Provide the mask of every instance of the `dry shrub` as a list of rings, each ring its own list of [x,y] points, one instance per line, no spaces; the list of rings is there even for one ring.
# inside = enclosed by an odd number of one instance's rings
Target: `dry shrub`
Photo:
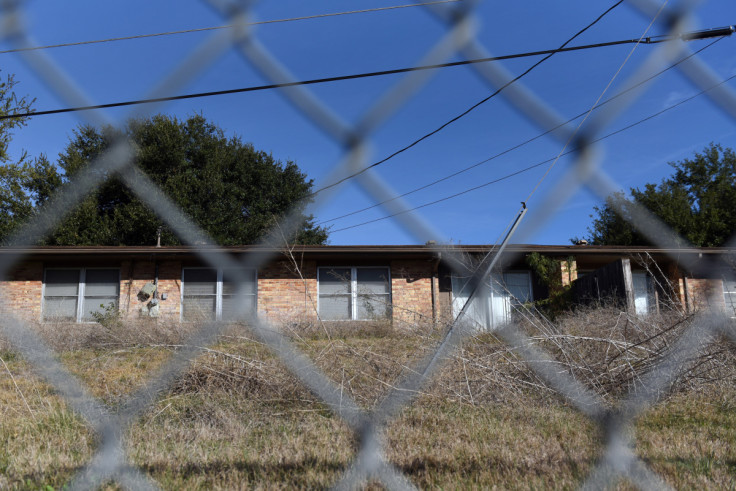
[[[316,402],[316,400],[302,384],[275,358],[266,353],[256,354],[238,354],[232,350],[227,352],[211,349],[196,359],[183,376],[179,378],[173,389],[173,393],[216,393],[240,396],[264,402]]]
[[[522,307],[514,316],[514,322],[539,349],[551,356],[550,369],[568,373],[611,403],[628,393],[641,387],[643,376],[658,365],[676,340],[695,319],[674,309],[647,316],[632,315],[611,305],[584,307],[560,316],[553,323],[536,311]],[[440,329],[433,323],[419,324],[409,330],[386,321],[366,322],[321,322],[317,320],[296,318],[279,327],[338,387],[365,407],[374,407],[395,385],[398,378],[411,372],[418,361],[432,353],[441,337]],[[517,353],[492,333],[480,333],[470,338],[458,348],[420,394],[439,400],[452,400],[474,405],[512,402],[522,395],[544,402],[557,397],[554,390]],[[260,401],[316,400],[267,347],[260,344],[245,326],[233,325],[225,330],[212,347],[200,347],[203,351],[177,383],[175,392],[216,392],[245,395]],[[138,319],[101,324],[42,324],[37,328],[57,351],[128,347],[151,347],[168,350],[178,350],[198,324],[165,323],[154,319]],[[736,381],[736,354],[733,345],[722,339],[703,339],[697,356],[682,361],[670,391],[701,390]]]
[[[610,304],[594,307],[582,307],[561,316],[553,323],[538,312],[526,308],[515,314],[516,325],[538,349],[550,355],[551,359],[543,362],[552,370],[567,372],[612,405],[626,394],[643,388],[644,376],[662,363],[669,354],[674,343],[699,318],[674,310],[665,310],[660,313],[643,316],[630,314]],[[440,377],[434,388],[451,397],[475,404],[486,402],[509,402],[522,393],[544,399],[555,392],[536,371],[513,350],[491,333],[475,335],[456,352],[448,369]],[[736,347],[721,337],[700,336],[697,353],[689,358],[677,360],[677,373],[665,392],[703,391],[732,386],[736,379]]]
[[[67,351],[85,349],[94,349],[179,344],[198,326],[194,325],[148,318],[137,318],[121,321],[100,324],[96,322],[85,323],[51,322],[38,323],[33,326],[50,346],[57,351]]]

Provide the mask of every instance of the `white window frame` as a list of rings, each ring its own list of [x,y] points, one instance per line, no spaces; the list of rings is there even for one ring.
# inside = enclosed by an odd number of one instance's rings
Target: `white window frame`
[[[202,266],[194,267],[182,267],[180,297],[180,321],[187,322],[184,318],[184,306],[185,278],[184,272],[187,270],[213,270],[217,272],[216,277],[215,310],[215,317],[214,321],[222,321],[222,315],[223,281],[224,271],[222,268],[218,268]],[[254,307],[257,312],[258,300],[258,271],[254,268],[239,268],[245,270],[253,269],[254,291]]]
[[[350,306],[351,318],[344,320],[355,321],[371,321],[377,319],[362,319],[357,317],[358,313],[358,300],[360,296],[358,291],[357,272],[360,269],[385,269],[387,274],[388,290],[387,298],[388,296],[386,319],[390,319],[392,316],[393,301],[392,296],[392,288],[391,267],[383,265],[376,265],[356,266],[335,265],[331,266],[321,266],[317,268],[317,282],[318,286],[317,291],[317,312],[320,313],[320,299],[322,295],[320,291],[320,284],[319,279],[321,270],[342,269],[350,269],[351,273],[350,288]],[[334,319],[334,321],[339,321],[342,319]]]
[[[120,292],[121,272],[119,267],[108,267],[102,266],[98,267],[44,267],[42,290],[41,322],[54,322],[54,319],[45,319],[46,305],[46,297],[47,271],[51,270],[56,271],[79,271],[79,279],[76,306],[76,318],[68,322],[83,323],[94,323],[97,321],[91,320],[84,320],[84,304],[86,280],[86,272],[89,270],[114,270],[118,271],[116,302],[116,307],[120,306]]]

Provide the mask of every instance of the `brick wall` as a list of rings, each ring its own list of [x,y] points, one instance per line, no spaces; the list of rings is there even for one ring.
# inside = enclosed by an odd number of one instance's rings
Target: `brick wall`
[[[574,281],[578,278],[577,263],[575,260],[568,261],[563,259],[560,263],[560,268],[561,286],[568,286]]]
[[[719,312],[725,311],[725,303],[723,287],[723,281],[720,279],[705,279],[685,278],[685,286],[687,293],[687,298],[688,310],[692,312],[701,310],[712,309]]]
[[[276,322],[302,319],[315,320],[318,297],[317,266],[316,261],[305,261],[300,265],[301,277],[289,261],[276,261],[258,271],[258,312]],[[438,279],[433,273],[434,263],[429,261],[418,261],[396,260],[390,262],[391,272],[391,289],[394,321],[404,325],[431,322],[433,318],[433,303],[437,316],[441,314]],[[0,282],[0,290],[8,302],[6,309],[27,320],[40,321],[42,316],[42,290],[44,266],[42,262],[31,261],[19,266],[8,281]],[[138,300],[138,293],[146,283],[154,281],[156,274],[154,261],[146,260],[124,260],[109,264],[95,264],[96,267],[120,268],[120,289],[119,306],[123,316],[130,319],[139,317],[142,306],[146,303]],[[160,301],[160,319],[179,321],[181,309],[181,279],[182,263],[178,261],[158,261],[159,297],[165,293],[168,299]],[[433,300],[433,281],[435,295]]]
[[[396,260],[390,262],[391,270],[391,279],[393,314],[393,320],[399,324],[412,324],[432,322],[432,289],[434,264],[429,261],[408,261]]]
[[[5,301],[0,306],[2,314],[11,313],[15,316],[30,321],[39,321],[41,317],[43,272],[43,263],[34,261],[25,263],[16,269],[10,276],[9,281],[0,282],[0,291]]]
[[[299,264],[299,269],[301,277],[292,264],[287,261],[278,261],[259,270],[258,275],[258,312],[266,316],[273,321],[289,321],[298,318],[304,318],[310,320],[316,320],[317,296],[317,265],[315,261],[305,261]]]
[[[131,318],[138,318],[141,314],[141,308],[147,305],[148,301],[139,301],[138,294],[145,284],[156,280],[156,263],[152,261],[132,260],[134,261],[124,261],[120,264],[121,274],[120,297],[119,306],[124,317]],[[158,266],[159,318],[170,320],[179,320],[181,303],[181,278],[182,264],[178,261],[159,261]],[[167,300],[160,300],[162,294],[166,293]]]

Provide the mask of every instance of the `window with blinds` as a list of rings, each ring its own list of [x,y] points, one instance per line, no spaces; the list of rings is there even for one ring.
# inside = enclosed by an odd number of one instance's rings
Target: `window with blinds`
[[[371,320],[389,317],[391,310],[391,294],[389,268],[385,267],[319,267],[318,272],[318,300],[320,317],[325,320]]]
[[[255,269],[243,269],[238,271],[209,268],[184,268],[182,275],[182,319],[186,321],[211,320],[235,321],[238,316],[238,309],[242,308],[242,314],[253,313],[256,309],[257,277]],[[246,280],[239,285],[237,281],[239,274]]]
[[[44,273],[44,289],[42,313],[44,321],[54,321],[90,322],[94,321],[94,313],[103,313],[110,307],[117,308],[119,303],[120,279],[119,269],[107,268],[47,268]]]

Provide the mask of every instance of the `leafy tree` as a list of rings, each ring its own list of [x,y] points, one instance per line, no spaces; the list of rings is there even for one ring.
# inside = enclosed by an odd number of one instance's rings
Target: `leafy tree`
[[[658,184],[646,184],[643,189],[632,188],[628,197],[623,191],[610,195],[603,206],[594,208],[593,223],[588,229],[588,242],[597,245],[649,245],[647,239],[632,226],[632,204],[637,203],[647,208],[680,236],[695,246],[709,247],[724,246],[736,231],[736,155],[732,149],[711,143],[702,153],[696,153],[694,157],[670,164],[674,169],[673,175]],[[621,214],[616,212],[617,207],[621,209]]]
[[[29,170],[31,166],[27,161],[27,156],[25,152],[16,163],[11,161],[8,149],[12,139],[13,130],[24,126],[28,118],[20,117],[0,119],[0,237],[5,237],[32,214],[34,204],[32,196],[27,193],[31,173]],[[14,91],[17,82],[13,75],[9,75],[4,79],[0,79],[0,116],[6,116],[31,112],[34,100],[27,97],[18,97]]]
[[[304,209],[312,184],[292,161],[283,163],[235,137],[227,138],[221,129],[201,116],[193,116],[184,121],[162,115],[131,121],[122,129],[107,127],[99,129],[87,126],[79,127],[55,167],[42,159],[29,166],[21,183],[37,204],[42,205],[54,190],[71,184],[73,177],[88,166],[122,137],[128,137],[137,147],[135,159],[137,169],[148,177],[219,245],[235,245],[253,243],[266,232],[271,224],[294,206],[300,211]],[[142,202],[116,178],[106,176],[104,183],[67,216],[45,243],[49,245],[151,245],[155,243],[158,228],[162,228],[162,244],[171,245],[181,243],[147,205]],[[327,240],[327,230],[314,225],[312,217],[302,213],[300,231],[289,240],[305,244],[321,244]]]

